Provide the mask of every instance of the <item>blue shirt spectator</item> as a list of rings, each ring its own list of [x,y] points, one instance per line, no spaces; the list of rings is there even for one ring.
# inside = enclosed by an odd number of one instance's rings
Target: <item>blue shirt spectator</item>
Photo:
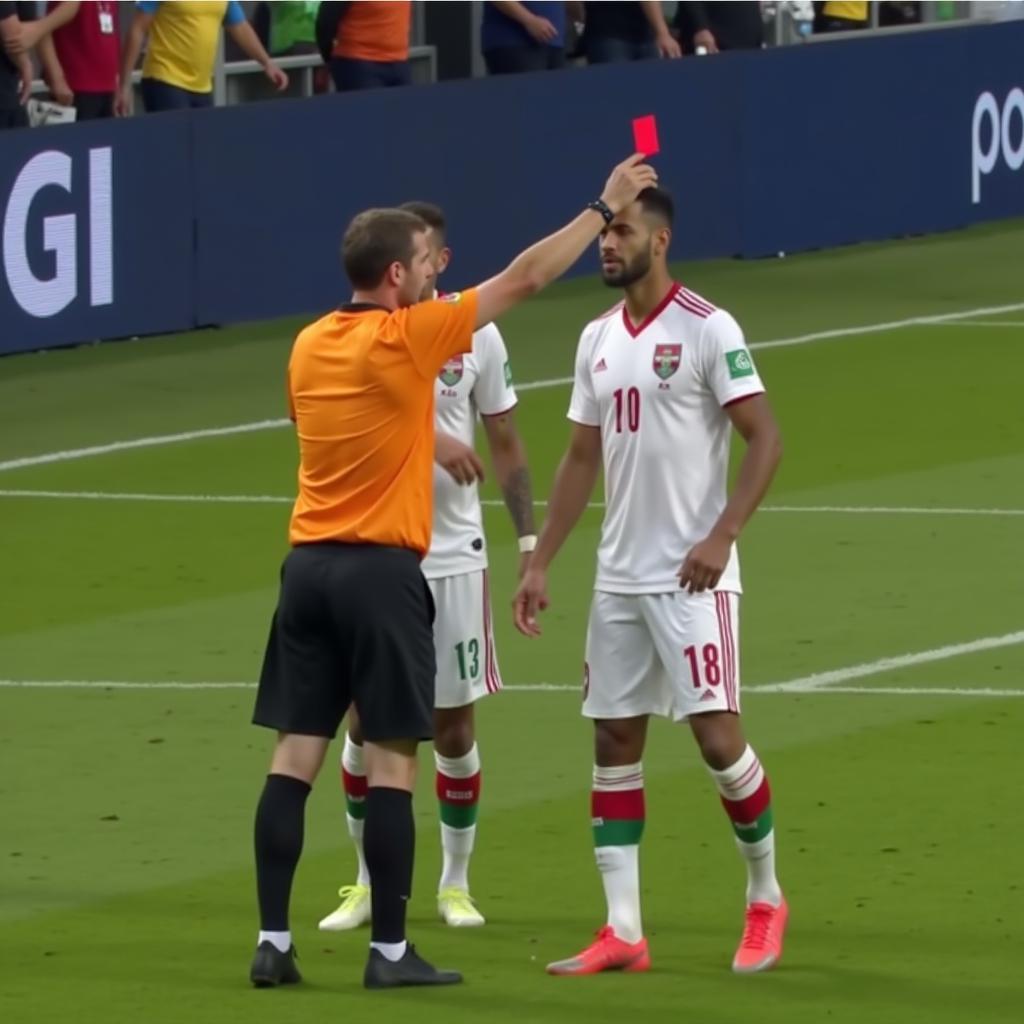
[[[508,0],[504,2],[488,2],[484,4],[481,32],[481,47],[489,73],[498,74],[555,69],[565,66],[566,7],[564,2],[523,1]]]

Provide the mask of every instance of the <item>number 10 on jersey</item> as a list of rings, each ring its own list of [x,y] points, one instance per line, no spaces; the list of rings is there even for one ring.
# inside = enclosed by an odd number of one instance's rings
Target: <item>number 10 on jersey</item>
[[[616,389],[613,393],[615,408],[616,433],[629,432],[637,432],[639,428],[641,395],[638,388],[632,387],[628,389]]]

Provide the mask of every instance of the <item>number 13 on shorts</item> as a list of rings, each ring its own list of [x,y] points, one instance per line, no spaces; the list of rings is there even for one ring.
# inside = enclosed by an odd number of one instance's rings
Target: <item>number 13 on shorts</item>
[[[458,665],[460,680],[465,681],[474,681],[479,678],[480,668],[479,654],[480,650],[480,644],[478,638],[472,638],[468,641],[455,644],[455,651]]]

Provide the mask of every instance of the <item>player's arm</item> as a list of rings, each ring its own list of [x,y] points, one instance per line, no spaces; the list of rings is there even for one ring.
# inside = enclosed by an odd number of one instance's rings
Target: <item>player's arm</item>
[[[520,544],[521,559],[520,576],[524,573],[536,536],[532,488],[525,446],[516,425],[514,411],[510,409],[498,415],[486,415],[482,417],[495,474]]]
[[[765,393],[760,393],[734,402],[725,408],[734,427],[746,443],[746,449],[732,493],[721,515],[706,539],[691,549],[680,573],[680,585],[693,593],[715,588],[727,564],[731,548],[765,496],[777,469],[782,453],[781,433]]]
[[[134,100],[132,75],[142,50],[145,40],[156,14],[159,4],[154,2],[138,3],[123,43],[122,59],[119,76],[120,89],[115,101],[115,115],[120,116],[130,116],[133,110]]]
[[[540,534],[532,563],[542,570],[547,569],[587,507],[597,481],[602,461],[601,431],[599,427],[574,422],[569,445],[557,469],[548,503],[546,519]]]
[[[569,446],[557,470],[548,504],[547,515],[534,552],[513,603],[515,626],[526,636],[537,636],[541,632],[536,618],[538,610],[547,608],[546,571],[585,510],[595,487],[602,462],[600,427],[574,423]]]
[[[606,222],[600,213],[587,209],[560,230],[531,246],[514,259],[506,269],[477,288],[476,327],[488,324],[522,301],[540,291],[566,272],[598,237]],[[635,154],[613,170],[599,198],[616,214],[634,201],[641,191],[657,184],[657,175],[653,168],[643,162],[643,154]]]
[[[459,485],[468,485],[484,480],[484,467],[479,457],[472,447],[452,436],[441,431],[435,431],[435,454],[434,461],[444,469]]]

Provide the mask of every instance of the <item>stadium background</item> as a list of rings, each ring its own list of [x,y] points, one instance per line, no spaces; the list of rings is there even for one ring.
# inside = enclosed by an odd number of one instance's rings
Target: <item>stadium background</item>
[[[690,745],[666,725],[653,735],[643,887],[657,970],[649,976],[564,984],[543,977],[541,964],[577,946],[601,908],[587,830],[589,732],[577,713],[582,639],[600,511],[594,508],[555,567],[545,638],[529,645],[499,617],[499,652],[509,692],[480,709],[486,787],[474,884],[492,924],[469,941],[432,920],[436,811],[423,784],[413,932],[470,978],[463,992],[369,1000],[357,986],[364,935],[322,936],[313,927],[351,872],[339,794],[326,776],[314,796],[293,924],[309,984],[303,992],[251,993],[244,982],[253,922],[250,851],[253,786],[265,762],[266,739],[246,724],[294,484],[294,441],[283,427],[282,370],[299,317],[0,360],[0,536],[4,613],[0,621],[0,1018],[7,1020],[289,1021],[336,1013],[444,1020],[612,1020],[628,1013],[722,1021],[1013,1021],[1019,1010],[1020,841],[1015,763],[1023,693],[1024,436],[1019,397],[1024,331],[1023,216],[1021,25],[998,25],[662,65],[301,101],[11,135],[0,150],[0,199],[5,213],[0,352],[321,311],[344,294],[335,259],[339,230],[357,207],[420,196],[444,203],[451,213],[456,287],[484,274],[587,200],[628,143],[630,116],[658,113],[664,149],[659,165],[680,206],[680,279],[739,316],[782,420],[788,454],[768,506],[744,536],[746,709],[776,783],[781,870],[795,913],[784,967],[768,978],[736,979],[725,970],[739,920],[740,865]],[[566,379],[580,326],[610,303],[587,258],[580,273],[503,322],[522,396],[519,415],[542,499],[565,438]],[[54,273],[42,222],[75,215],[74,298],[48,317],[27,314],[10,285],[21,248],[41,282]],[[66,155],[71,188],[48,185],[33,197],[22,234],[7,230],[16,182],[41,151]],[[511,529],[488,490],[496,606],[508,603],[516,561]],[[96,249],[91,151],[110,149],[110,250]],[[998,107],[999,146],[977,105],[988,91]],[[861,99],[837,117],[836,96]]]

